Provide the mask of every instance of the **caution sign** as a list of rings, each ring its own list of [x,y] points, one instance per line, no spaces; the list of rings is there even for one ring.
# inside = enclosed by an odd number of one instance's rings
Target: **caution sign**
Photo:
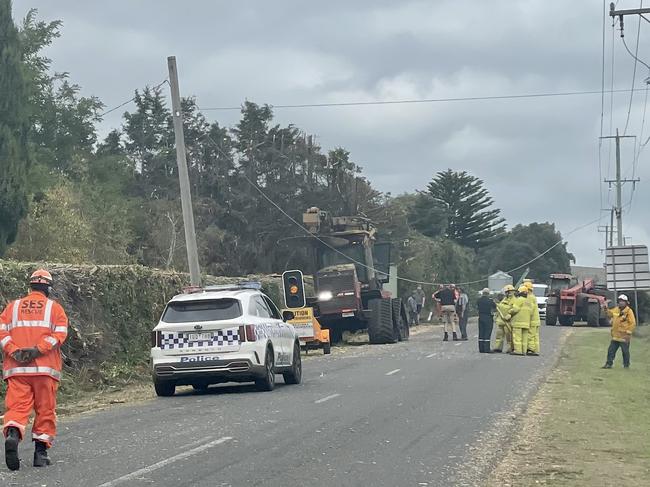
[[[295,317],[287,322],[293,325],[299,338],[313,338],[315,334],[313,322],[314,315],[313,314],[313,308],[307,307],[308,308],[294,309],[291,310]]]

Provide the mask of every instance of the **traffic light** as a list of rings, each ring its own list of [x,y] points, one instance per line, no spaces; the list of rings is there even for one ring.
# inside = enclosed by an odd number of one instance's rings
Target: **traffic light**
[[[287,308],[293,309],[305,307],[306,303],[304,286],[303,273],[299,270],[292,270],[290,271],[286,271],[282,274],[284,295]]]

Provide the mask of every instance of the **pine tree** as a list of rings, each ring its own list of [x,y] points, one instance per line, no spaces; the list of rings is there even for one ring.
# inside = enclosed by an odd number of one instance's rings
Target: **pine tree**
[[[28,146],[29,124],[29,94],[22,61],[23,56],[18,32],[11,15],[11,0],[0,0],[0,257],[4,252],[7,246],[15,240],[19,221],[25,215],[27,207],[26,188],[26,177],[29,160]]]
[[[446,171],[438,172],[428,186],[428,191],[435,203],[442,205],[447,211],[448,224],[446,233],[447,237],[466,247],[477,249],[493,243],[505,231],[504,220],[500,215],[500,210],[492,208],[493,201],[482,180],[465,172],[455,172],[450,169]]]

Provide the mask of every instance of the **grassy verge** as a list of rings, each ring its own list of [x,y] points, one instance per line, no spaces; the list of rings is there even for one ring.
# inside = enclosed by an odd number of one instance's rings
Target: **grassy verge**
[[[576,329],[565,345],[558,365],[531,403],[520,426],[510,451],[491,477],[489,485],[534,486],[631,486],[648,485],[650,470],[650,383],[650,330],[642,328],[638,336],[634,336],[631,347],[631,369],[623,370],[620,351],[613,370],[602,370],[609,341],[609,329]]]

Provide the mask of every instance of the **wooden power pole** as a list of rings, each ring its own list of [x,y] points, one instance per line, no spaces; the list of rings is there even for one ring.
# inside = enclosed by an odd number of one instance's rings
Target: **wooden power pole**
[[[187,163],[183,127],[183,117],[179,90],[178,75],[175,56],[167,57],[171,93],[173,122],[180,187],[180,193],[188,262],[191,286],[201,286],[201,281],[196,236]]]

